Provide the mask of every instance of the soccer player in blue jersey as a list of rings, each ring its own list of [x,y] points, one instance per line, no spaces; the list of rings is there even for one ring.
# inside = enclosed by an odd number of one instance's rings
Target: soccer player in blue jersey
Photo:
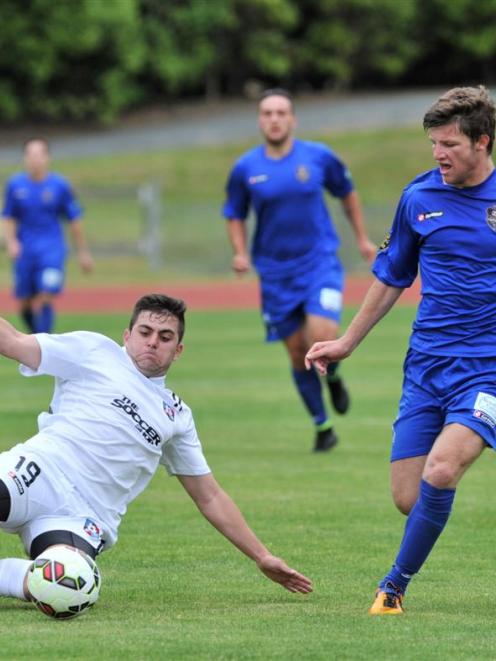
[[[496,176],[491,155],[495,133],[495,105],[484,86],[454,88],[439,98],[424,116],[423,125],[429,136],[438,167],[417,177],[403,192],[390,233],[380,248],[373,269],[376,277],[359,311],[342,337],[336,341],[317,343],[307,355],[307,363],[324,371],[328,362],[348,357],[376,323],[389,311],[404,289],[412,284],[420,269],[422,294],[405,362],[403,391],[394,428],[391,457],[392,491],[395,504],[408,517],[399,552],[391,569],[381,581],[370,614],[403,614],[402,599],[410,580],[421,568],[446,524],[454,501],[456,487],[465,472],[487,446],[496,449]]]
[[[50,157],[49,146],[45,139],[37,137],[27,140],[24,146],[25,171],[15,175],[7,182],[2,216],[7,253],[13,263],[14,293],[20,304],[20,314],[31,332],[49,332],[53,329],[54,317],[53,298],[63,290],[64,271],[67,249],[61,220],[67,220],[77,252],[78,260],[83,272],[90,272],[94,263],[87,247],[81,221],[82,210],[67,180],[58,174],[49,172]]]
[[[337,442],[337,437],[327,413],[318,373],[305,370],[305,354],[313,342],[326,337],[337,337],[342,305],[343,269],[337,254],[339,239],[324,200],[325,189],[339,199],[355,233],[358,247],[364,259],[371,260],[375,254],[375,246],[368,238],[364,225],[361,206],[349,172],[339,158],[326,145],[295,139],[293,134],[296,123],[291,96],[284,89],[271,89],[263,93],[259,106],[259,126],[265,143],[245,153],[237,162],[231,172],[227,184],[227,197],[223,210],[234,254],[232,268],[239,276],[249,271],[252,262],[260,278],[263,316],[266,325],[268,341],[282,340],[289,355],[294,383],[316,426],[315,451],[329,451]],[[337,413],[344,414],[349,408],[349,394],[337,370],[337,362],[328,366],[326,377],[332,403]],[[255,210],[256,222],[250,261],[245,220],[251,207]]]

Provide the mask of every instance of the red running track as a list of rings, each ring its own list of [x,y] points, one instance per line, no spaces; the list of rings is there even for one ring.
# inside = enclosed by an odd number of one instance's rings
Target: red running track
[[[258,284],[254,279],[244,281],[206,282],[190,283],[182,285],[177,283],[169,285],[158,283],[135,286],[108,286],[85,288],[68,288],[56,301],[57,312],[115,312],[124,313],[129,312],[138,298],[147,293],[164,293],[185,300],[190,310],[233,310],[258,308],[259,302]],[[372,280],[369,276],[348,277],[344,297],[345,305],[358,305],[362,300]],[[0,290],[0,312],[5,313],[15,312],[17,308],[15,301],[8,290]],[[412,288],[405,290],[398,302],[405,304],[416,304],[419,300],[419,288],[417,280]]]

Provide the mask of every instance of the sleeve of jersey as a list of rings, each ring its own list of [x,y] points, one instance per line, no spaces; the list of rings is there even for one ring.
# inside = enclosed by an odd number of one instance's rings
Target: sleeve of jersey
[[[338,157],[330,150],[326,149],[323,153],[324,173],[324,180],[326,189],[334,196],[340,198],[346,197],[354,188],[354,186],[350,171]]]
[[[77,220],[82,216],[83,210],[72,189],[68,182],[64,182],[65,184],[63,211],[64,214],[69,221]]]
[[[380,281],[389,286],[401,288],[409,288],[416,278],[418,272],[419,238],[412,229],[408,221],[408,205],[403,197],[398,206],[391,230],[386,236],[383,243],[379,248],[378,253],[372,268],[372,272]]]
[[[29,376],[47,375],[68,380],[72,380],[81,377],[83,365],[88,352],[93,344],[84,333],[74,332],[58,335],[54,334],[40,333],[35,336],[41,348],[41,361],[37,370],[33,370],[24,365],[20,365],[19,370],[22,375]]]
[[[250,203],[250,199],[243,173],[243,169],[240,164],[236,164],[231,172],[226,185],[226,199],[222,210],[223,216],[227,219],[234,219],[243,220],[247,217]]]
[[[7,182],[4,192],[4,205],[2,211],[2,218],[15,218],[15,202],[13,192],[13,187],[11,183]]]
[[[185,405],[179,415],[185,416],[184,426],[179,433],[174,436],[164,445],[160,462],[166,469],[169,475],[177,475],[192,476],[203,475],[212,473],[203,454],[202,446],[198,437],[191,411]]]

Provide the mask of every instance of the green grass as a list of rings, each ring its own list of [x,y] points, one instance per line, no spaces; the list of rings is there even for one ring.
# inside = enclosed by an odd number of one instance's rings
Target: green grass
[[[407,613],[403,618],[373,619],[366,614],[377,581],[393,561],[405,521],[390,502],[388,469],[390,429],[400,391],[402,362],[413,311],[404,307],[393,310],[342,368],[353,394],[353,412],[335,422],[342,443],[329,455],[312,455],[312,429],[291,385],[283,347],[264,344],[257,312],[190,313],[184,354],[171,372],[168,383],[192,406],[207,457],[220,483],[231,493],[260,537],[274,551],[315,580],[315,592],[307,596],[289,594],[265,578],[202,519],[176,480],[159,471],[148,490],[131,505],[122,525],[118,544],[99,559],[104,581],[101,599],[89,614],[70,622],[52,622],[29,605],[1,598],[2,658],[76,659],[83,658],[231,660],[346,659],[494,659],[494,534],[489,500],[494,484],[493,456],[488,451],[469,472],[460,487],[453,517],[421,574],[413,582],[406,600]],[[50,379],[22,379],[11,362],[0,361],[0,382],[2,386],[0,447],[5,448],[33,433],[37,412],[46,406],[51,392]],[[118,339],[127,320],[124,316],[61,316],[58,330],[81,328],[103,331]],[[19,555],[20,546],[15,536],[2,534],[2,556]]]
[[[230,251],[221,215],[226,177],[235,160],[250,144],[242,144],[180,149],[161,152],[85,158],[54,162],[54,166],[69,177],[79,191],[86,211],[86,230],[97,259],[97,272],[88,279],[80,275],[74,264],[70,265],[69,282],[96,284],[101,281],[118,283],[170,279],[220,278],[230,273]],[[330,144],[349,166],[363,201],[370,234],[375,241],[380,242],[389,226],[402,189],[416,174],[432,165],[429,143],[420,128],[357,131],[332,135],[306,134],[302,137],[320,140]],[[155,272],[151,272],[144,257],[135,253],[143,231],[143,219],[136,195],[137,188],[146,181],[157,181],[163,190],[163,221],[164,265]],[[337,201],[331,197],[329,201],[342,241],[341,255],[348,270],[366,269],[357,252],[352,233]],[[6,285],[10,278],[7,261],[3,255],[0,259],[0,285]],[[0,181],[4,181],[12,171],[3,165],[0,169]]]

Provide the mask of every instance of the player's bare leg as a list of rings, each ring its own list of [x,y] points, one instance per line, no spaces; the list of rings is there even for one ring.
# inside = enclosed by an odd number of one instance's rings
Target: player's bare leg
[[[402,542],[396,559],[391,569],[379,584],[375,600],[369,612],[373,615],[395,615],[403,613],[402,599],[412,577],[421,569],[448,521],[455,495],[456,487],[467,469],[480,455],[486,446],[483,439],[471,429],[459,423],[446,425],[437,438],[429,454],[426,458],[419,487],[419,495],[408,517]],[[411,464],[416,470],[420,466]]]
[[[409,513],[417,500],[419,493],[419,487],[427,456],[423,455],[395,461],[391,463],[391,490],[394,503],[400,512],[406,515]]]

